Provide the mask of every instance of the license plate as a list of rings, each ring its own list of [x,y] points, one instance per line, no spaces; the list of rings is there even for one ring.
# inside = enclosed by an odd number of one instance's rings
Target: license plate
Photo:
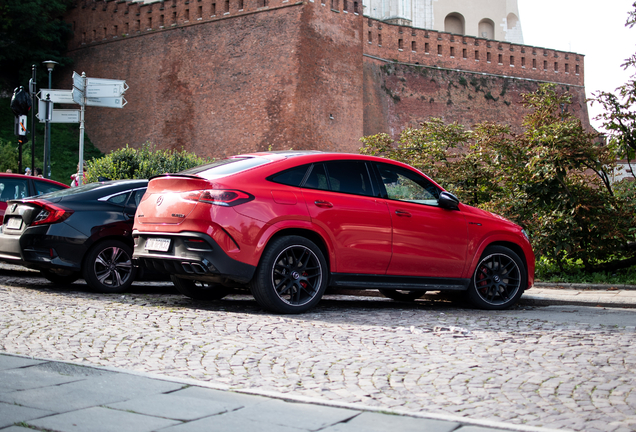
[[[10,218],[7,222],[6,227],[9,229],[14,229],[18,230],[21,229],[22,225],[22,219],[20,218]]]
[[[151,238],[146,241],[145,246],[145,250],[151,250],[165,252],[169,250],[170,244],[170,239],[158,238]]]

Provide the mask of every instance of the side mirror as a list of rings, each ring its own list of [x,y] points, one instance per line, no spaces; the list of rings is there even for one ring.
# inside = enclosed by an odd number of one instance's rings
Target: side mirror
[[[459,199],[449,192],[444,191],[440,193],[438,203],[439,207],[450,210],[459,210],[459,203],[460,203]]]

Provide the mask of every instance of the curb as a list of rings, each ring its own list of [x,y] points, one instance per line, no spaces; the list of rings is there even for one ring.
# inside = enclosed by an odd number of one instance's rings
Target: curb
[[[568,283],[539,282],[535,282],[532,288],[560,289],[589,290],[603,290],[607,291],[622,290],[636,290],[636,285],[603,284]]]

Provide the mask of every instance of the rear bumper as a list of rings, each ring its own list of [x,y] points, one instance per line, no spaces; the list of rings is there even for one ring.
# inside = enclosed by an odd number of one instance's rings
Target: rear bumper
[[[134,250],[133,257],[134,264],[148,271],[156,271],[176,276],[204,281],[216,282],[222,279],[228,279],[243,284],[248,283],[255,273],[256,267],[236,260],[228,256],[222,248],[207,234],[196,232],[168,233],[146,232],[133,231]],[[152,238],[170,239],[168,250],[164,251],[146,250],[146,243]]]
[[[56,231],[52,232],[49,226],[28,227],[21,235],[0,233],[0,261],[8,262],[35,269],[47,269],[51,268],[81,271],[81,260],[85,252],[83,244],[76,245],[74,239],[69,239],[60,235]]]

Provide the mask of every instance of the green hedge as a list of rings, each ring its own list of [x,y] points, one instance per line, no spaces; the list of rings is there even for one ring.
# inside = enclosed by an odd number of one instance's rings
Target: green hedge
[[[85,171],[86,183],[97,181],[100,176],[113,180],[120,179],[146,179],[156,175],[167,173],[174,173],[209,162],[211,160],[201,158],[184,150],[180,151],[170,150],[157,150],[155,146],[148,142],[138,149],[132,148],[127,145],[123,148],[114,151],[103,157],[87,161]]]

